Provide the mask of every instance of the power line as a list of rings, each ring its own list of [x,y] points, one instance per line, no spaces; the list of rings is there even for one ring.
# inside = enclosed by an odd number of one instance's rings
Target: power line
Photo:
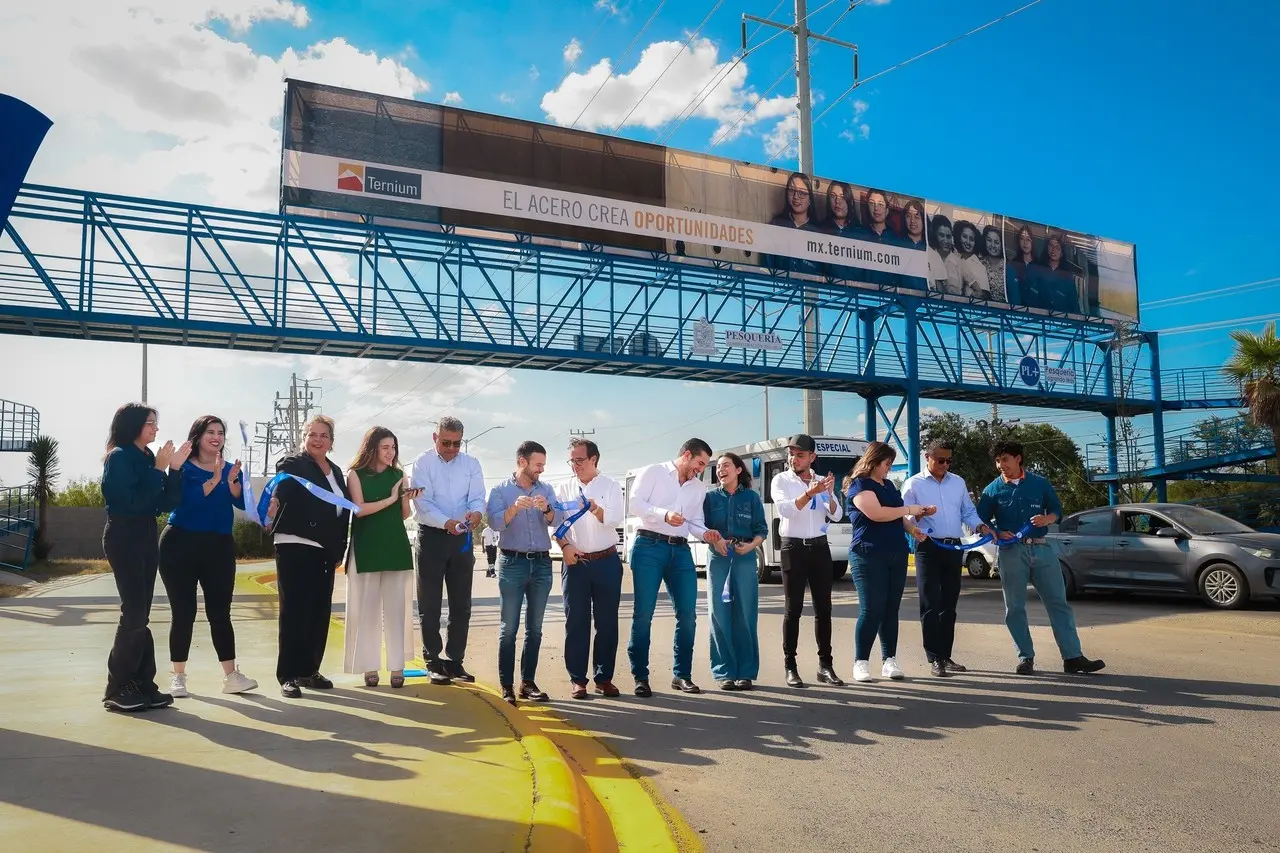
[[[874,74],[855,82],[831,102],[829,106],[813,120],[815,125],[824,118],[845,98],[858,88],[893,71],[898,70],[916,61],[955,44],[960,41],[1012,17],[1042,2],[1042,0],[1033,0],[1022,6],[950,40]],[[765,162],[771,163],[793,146],[799,139],[798,134]]]
[[[1271,322],[1280,319],[1280,314],[1274,313],[1249,317],[1180,326],[1158,330],[1158,334],[1164,337],[1181,334],[1195,333],[1239,326],[1249,323],[1264,322]]]
[[[736,128],[764,102],[769,94],[789,76],[793,73],[793,69],[789,66],[782,73],[765,91],[734,123],[720,133],[703,152],[708,153],[721,142],[726,140],[732,132]],[[822,35],[829,35],[842,20],[846,16],[867,0],[856,0],[845,10],[823,31]],[[810,58],[820,50],[820,44],[811,49]]]
[[[1199,301],[1221,295],[1234,294],[1255,289],[1267,289],[1280,283],[1280,277],[1273,277],[1243,284],[1225,287],[1184,295],[1165,298],[1143,303],[1141,307],[1145,310],[1181,305]]]
[[[634,113],[676,62],[692,44],[693,42],[710,20],[726,0],[716,0],[715,4],[695,30],[691,33],[685,43],[679,50],[664,69],[654,80],[640,98],[614,127],[613,132],[617,134]]]
[[[687,108],[676,115],[682,116],[676,125],[660,134],[655,144],[665,144],[696,112],[715,89],[727,79],[729,74],[746,58],[749,52],[761,49],[777,38],[787,34],[791,30],[780,29],[750,50],[739,50],[735,59],[722,71],[713,76]],[[829,0],[821,6],[805,15],[803,21],[805,22],[840,0]],[[763,27],[757,25],[756,34]],[[775,13],[782,4],[775,8]]]
[[[617,63],[611,65],[609,73],[606,78],[596,90],[570,126],[571,128],[575,127],[587,110],[610,80],[614,77],[618,67],[630,53],[640,38],[659,13],[665,4],[666,0],[661,0],[651,14],[649,18],[637,33],[619,59]]]

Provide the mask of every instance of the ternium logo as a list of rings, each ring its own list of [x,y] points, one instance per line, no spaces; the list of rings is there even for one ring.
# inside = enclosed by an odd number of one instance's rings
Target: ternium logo
[[[367,167],[366,171],[364,191],[367,193],[414,199],[422,199],[421,174],[396,171],[371,167]]]
[[[364,192],[365,167],[361,164],[339,162],[338,169],[337,189],[359,192]]]

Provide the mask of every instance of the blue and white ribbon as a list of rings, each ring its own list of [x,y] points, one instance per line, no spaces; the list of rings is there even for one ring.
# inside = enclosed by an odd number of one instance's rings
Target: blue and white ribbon
[[[473,549],[473,534],[470,522],[465,519],[457,524],[457,529],[465,532],[465,537],[464,542],[461,548],[461,553],[470,553]]]
[[[564,537],[575,522],[588,513],[590,507],[590,503],[580,488],[580,500],[563,503],[556,503],[553,507],[563,512],[569,512],[574,509],[573,514],[566,517],[556,529],[553,535],[558,539]]]
[[[262,526],[262,521],[254,510],[253,491],[251,480],[251,471],[246,471],[242,469],[241,474],[243,502],[249,517]],[[249,440],[247,436],[247,424],[242,419],[239,423],[242,440],[242,448],[241,459],[251,460],[249,453]]]
[[[995,536],[987,534],[970,543],[962,543],[957,545],[940,541],[937,537],[929,536],[935,546],[946,549],[958,551],[964,551],[971,550],[995,541],[999,547],[1004,548],[1021,541],[1034,529],[1029,521],[1022,529],[1013,534],[1012,538],[1005,540],[997,540]]]
[[[266,485],[254,511],[259,524],[266,526],[267,511],[276,488],[279,483],[287,479],[291,479],[297,482],[315,497],[327,503],[358,514],[359,507],[344,496],[325,489],[297,475],[281,472],[275,475]]]

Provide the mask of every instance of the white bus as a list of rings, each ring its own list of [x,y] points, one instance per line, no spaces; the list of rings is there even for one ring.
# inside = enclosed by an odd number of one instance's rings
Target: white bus
[[[757,553],[758,573],[761,582],[767,581],[781,565],[781,538],[779,532],[779,516],[769,494],[769,485],[774,477],[787,466],[789,436],[733,448],[717,449],[712,461],[722,452],[732,452],[742,458],[753,478],[753,487],[762,497],[770,534]],[[869,443],[860,439],[821,436],[814,438],[818,455],[813,467],[817,475],[835,474],[837,495],[844,479]],[[840,523],[831,523],[827,533],[837,580],[848,572],[848,553],[851,537],[851,527],[845,518]],[[630,512],[630,499],[634,482],[641,468],[627,471],[624,487],[626,510],[624,525],[624,561],[628,557],[640,520]],[[694,563],[700,569],[706,569],[710,547],[691,538]],[[714,465],[709,465],[701,478],[711,486],[715,483]]]

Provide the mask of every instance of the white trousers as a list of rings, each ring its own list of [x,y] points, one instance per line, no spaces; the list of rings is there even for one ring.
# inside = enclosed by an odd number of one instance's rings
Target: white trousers
[[[396,672],[404,669],[409,642],[412,636],[411,604],[413,599],[414,572],[410,570],[358,573],[355,568],[354,553],[349,553],[346,578],[347,582],[345,628],[344,673],[361,673],[382,670],[382,646],[385,641],[387,671]]]

